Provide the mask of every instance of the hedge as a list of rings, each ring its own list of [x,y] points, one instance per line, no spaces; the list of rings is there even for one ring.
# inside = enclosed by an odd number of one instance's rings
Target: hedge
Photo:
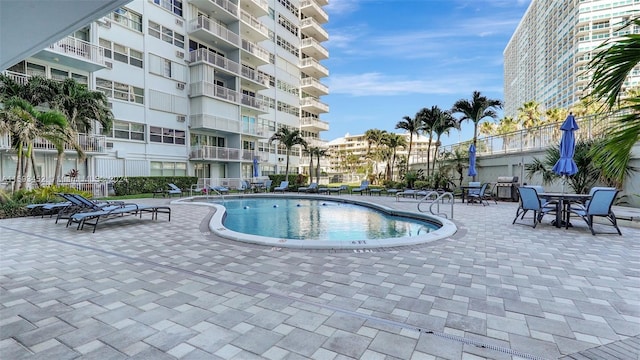
[[[184,191],[188,191],[191,187],[192,184],[197,184],[198,178],[194,176],[142,176],[140,177],[119,177],[113,179],[114,190],[116,196],[132,195],[146,193],[151,193],[159,189],[168,189],[168,184],[173,183]]]

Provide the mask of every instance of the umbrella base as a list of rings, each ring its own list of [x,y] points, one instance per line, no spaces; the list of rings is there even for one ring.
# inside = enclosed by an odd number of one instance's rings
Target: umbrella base
[[[551,225],[558,227],[572,227],[574,226],[569,222],[567,226],[567,222],[563,220],[564,221],[560,221],[560,225],[558,226],[556,220],[552,220],[551,223]]]

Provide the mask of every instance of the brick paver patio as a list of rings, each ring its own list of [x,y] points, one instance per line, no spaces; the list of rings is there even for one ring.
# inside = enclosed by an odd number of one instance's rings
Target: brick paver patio
[[[94,234],[57,224],[47,217],[0,220],[0,359],[255,359],[348,359],[554,359],[617,358],[638,359],[640,347],[640,228],[622,226],[623,236],[603,233],[593,237],[580,219],[573,220],[575,227],[567,230],[550,226],[548,218],[536,228],[511,224],[518,204],[502,202],[485,207],[456,203],[454,221],[459,231],[452,237],[424,245],[367,251],[291,250],[238,243],[213,236],[206,227],[210,208],[193,205],[172,205],[172,222],[134,219],[119,219],[102,224]],[[356,195],[357,199],[415,211],[416,200]],[[142,199],[140,203],[167,204],[168,199]],[[599,226],[600,231],[610,231],[614,228]]]

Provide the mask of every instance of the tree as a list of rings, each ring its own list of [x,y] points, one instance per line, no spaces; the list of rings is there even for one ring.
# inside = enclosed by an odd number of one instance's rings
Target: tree
[[[407,156],[408,160],[406,165],[406,169],[408,172],[411,157],[411,153],[413,140],[413,134],[418,135],[421,128],[421,123],[420,119],[416,116],[417,117],[412,118],[408,116],[404,116],[402,120],[398,122],[395,126],[396,129],[401,129],[406,130],[409,134],[409,140]]]
[[[104,131],[110,130],[113,122],[113,115],[108,106],[108,100],[104,93],[97,91],[89,91],[85,85],[79,83],[72,79],[67,79],[57,85],[55,94],[50,100],[51,107],[59,110],[66,116],[70,126],[78,132],[83,133],[90,133],[93,128],[94,120],[98,123]]]
[[[640,62],[640,34],[630,33],[620,38],[605,42],[596,49],[597,53],[589,64],[589,68],[593,70],[593,77],[590,85],[593,89],[591,95],[596,99],[603,99],[608,112],[618,111],[617,119],[609,129],[607,138],[603,143],[592,150],[593,159],[601,166],[605,176],[619,184],[623,183],[626,176],[632,170],[629,166],[632,148],[640,138],[640,97],[636,94],[623,99],[621,95],[623,94],[625,82],[629,74]],[[633,18],[622,28],[640,27],[640,18]]]
[[[518,110],[518,120],[521,125],[523,129],[529,129],[540,126],[542,123],[541,117],[542,113],[540,110],[540,103],[533,101],[528,101],[523,104]]]
[[[503,151],[509,148],[510,144],[513,139],[513,133],[517,131],[519,127],[517,122],[511,117],[503,117],[499,122],[496,128],[496,135],[503,135]]]
[[[389,159],[387,168],[388,172],[388,180],[393,180],[393,170],[395,165],[397,154],[397,150],[400,148],[405,148],[407,145],[406,139],[402,135],[391,133],[387,133],[383,139],[383,144],[387,147]]]
[[[423,108],[416,114],[416,118],[419,119],[422,125],[421,129],[424,134],[428,136],[427,153],[427,164],[426,169],[428,178],[430,170],[431,148],[433,136],[433,128],[438,120],[438,116],[436,112],[441,111],[437,106],[432,106],[432,109],[427,108]]]
[[[307,142],[302,138],[301,133],[299,129],[295,129],[291,130],[285,126],[281,126],[276,133],[275,132],[269,140],[269,143],[277,142],[286,149],[286,164],[285,179],[288,179],[289,171],[289,166],[290,154],[293,147],[297,145],[303,146],[305,149],[307,146]]]
[[[303,152],[308,155],[310,159],[309,162],[309,182],[312,183],[313,181],[313,164],[314,152],[316,148],[317,147],[308,147],[303,149]]]
[[[498,116],[495,110],[502,108],[502,102],[499,100],[490,99],[483,95],[478,91],[474,91],[471,100],[463,99],[458,100],[453,106],[451,110],[453,114],[458,113],[463,114],[459,120],[460,122],[467,121],[473,122],[474,126],[473,144],[477,148],[478,125],[480,121],[486,118],[491,118],[496,119]],[[473,179],[475,182],[475,175]]]
[[[378,146],[382,145],[383,138],[387,132],[384,130],[374,129],[370,129],[365,132],[365,139],[367,142],[368,147],[367,148],[367,157],[374,160],[376,175],[378,172],[378,162],[381,156],[380,150],[379,152],[378,149],[372,154],[371,149],[374,146]]]
[[[33,146],[36,138],[41,137],[49,140],[55,145],[59,152],[64,150],[64,145],[66,142],[68,134],[68,124],[64,116],[59,111],[52,111],[40,112],[32,105],[27,101],[18,97],[13,97],[4,101],[3,108],[0,118],[2,118],[3,128],[9,129],[12,137],[12,145],[17,153],[16,171],[14,181],[14,191],[26,188],[28,180],[29,167],[32,166],[34,177],[39,185],[38,175],[33,160]]]
[[[314,150],[315,155],[317,158],[316,167],[317,165],[316,172],[316,176],[319,182],[320,176],[320,162],[321,158],[327,155],[329,150],[318,147],[317,147],[315,151]]]
[[[435,156],[433,166],[434,172],[437,158],[439,153],[439,148],[441,145],[441,136],[444,134],[449,134],[451,129],[459,129],[459,122],[452,116],[450,111],[441,111],[438,116],[436,121],[432,127],[433,133],[437,134],[436,135],[435,150]]]

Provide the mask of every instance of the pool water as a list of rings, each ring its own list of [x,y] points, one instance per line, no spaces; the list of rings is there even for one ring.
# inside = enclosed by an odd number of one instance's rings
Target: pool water
[[[227,200],[223,203],[215,202],[226,208],[226,216],[223,221],[223,225],[230,230],[242,233],[275,238],[301,240],[326,240],[333,241],[383,239],[423,235],[439,228],[437,224],[409,218],[389,215],[377,210],[359,205],[312,199],[273,199],[256,198],[250,199]]]

